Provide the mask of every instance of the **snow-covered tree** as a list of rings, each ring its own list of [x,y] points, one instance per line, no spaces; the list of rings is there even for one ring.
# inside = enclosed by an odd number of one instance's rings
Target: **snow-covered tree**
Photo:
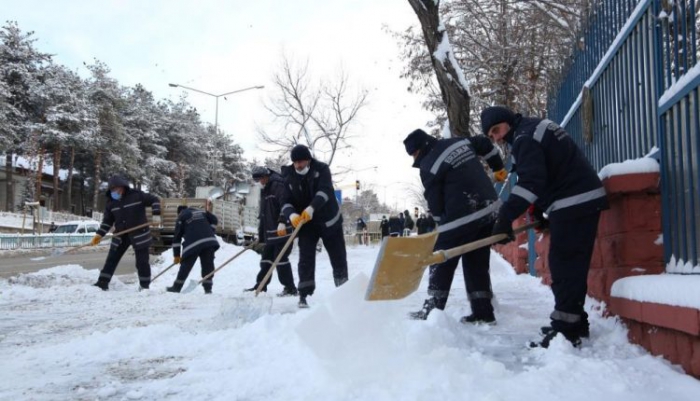
[[[31,129],[31,125],[37,121],[36,117],[40,114],[37,105],[33,103],[32,92],[39,83],[39,77],[43,65],[50,62],[51,57],[47,54],[39,52],[34,46],[33,32],[22,33],[16,22],[8,22],[0,31],[0,97],[0,118],[2,122],[0,126],[0,148],[6,155],[5,165],[7,177],[6,182],[6,210],[13,210],[15,189],[13,187],[14,180],[12,176],[12,154],[17,153],[23,153],[23,146],[26,142]]]
[[[587,20],[593,3],[598,0],[540,0],[524,1],[502,0],[408,0],[418,15],[425,32],[424,19],[419,16],[430,12],[434,22],[438,11],[440,24],[433,22],[428,28],[443,29],[448,34],[453,56],[463,72],[473,101],[462,111],[478,113],[488,105],[501,104],[529,114],[541,115],[545,109],[547,93],[559,77],[573,46],[578,43],[577,36],[583,21]],[[436,79],[432,61],[435,57],[435,50],[422,39],[421,34],[412,27],[403,32],[394,34],[400,41],[402,56],[406,63],[402,76],[409,79],[411,83],[409,89],[413,92],[425,94],[424,107],[439,115],[429,125],[435,127],[434,133],[441,131],[446,122],[450,103],[445,101],[443,85],[451,86],[456,81]],[[478,119],[471,118],[470,123],[472,133],[479,133]],[[454,123],[450,117],[450,126],[455,131]]]

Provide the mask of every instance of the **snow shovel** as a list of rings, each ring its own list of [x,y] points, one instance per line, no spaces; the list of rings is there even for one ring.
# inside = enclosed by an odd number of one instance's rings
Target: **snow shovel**
[[[282,249],[277,256],[275,260],[263,279],[259,284],[255,291],[256,298],[258,295],[269,281],[273,272],[291,244],[301,228],[304,224],[304,221],[296,227],[292,233]]]
[[[173,262],[172,264],[167,267],[162,271],[156,275],[156,276],[151,279],[151,283],[154,281],[163,274],[177,264],[178,263]]]
[[[488,237],[450,249],[433,251],[438,235],[437,230],[430,233],[408,237],[387,237],[382,244],[380,249],[372,276],[364,299],[369,301],[380,300],[394,300],[403,299],[417,290],[426,268],[431,265],[440,263],[457,256],[467,253],[476,249],[494,244],[506,238],[506,234],[500,234]],[[538,226],[540,222],[534,222],[514,229],[514,234],[519,233]]]
[[[92,245],[90,241],[88,243],[62,250],[58,249],[54,249],[51,256],[59,256],[63,254],[68,253]],[[113,237],[119,236],[151,225],[154,223],[148,222],[119,232],[112,234],[112,238]],[[100,242],[104,240],[106,236],[102,238],[101,237]]]
[[[198,281],[193,279],[190,279],[186,287],[185,287],[179,292],[184,293],[188,293],[194,290],[197,286],[201,284],[208,279],[243,253],[257,245],[258,241],[257,240],[245,247],[213,271]]]

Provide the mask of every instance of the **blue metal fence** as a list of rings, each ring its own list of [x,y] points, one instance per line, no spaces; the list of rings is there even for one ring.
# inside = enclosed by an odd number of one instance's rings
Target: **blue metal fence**
[[[597,5],[593,17],[582,36],[583,40],[572,56],[572,62],[558,88],[549,96],[548,117],[564,126],[598,170],[607,164],[642,157],[655,147],[660,148],[662,184],[664,243],[666,261],[672,257],[696,265],[700,264],[700,196],[698,192],[700,164],[700,67],[697,63],[698,51],[697,43],[698,11],[694,0],[601,0]]]

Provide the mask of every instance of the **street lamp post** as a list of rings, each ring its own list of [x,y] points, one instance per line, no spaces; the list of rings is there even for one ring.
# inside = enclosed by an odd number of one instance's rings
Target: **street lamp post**
[[[178,87],[196,92],[214,97],[216,99],[215,120],[215,133],[218,129],[218,110],[219,98],[223,96],[229,95],[245,91],[255,89],[263,89],[265,86],[255,86],[241,89],[221,94],[213,94],[208,92],[193,88],[178,84],[170,83],[169,82],[169,86],[174,88],[178,88]]]

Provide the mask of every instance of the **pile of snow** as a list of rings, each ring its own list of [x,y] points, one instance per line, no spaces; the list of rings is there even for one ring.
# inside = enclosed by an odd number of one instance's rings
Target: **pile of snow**
[[[215,276],[213,295],[205,295],[200,287],[189,295],[164,292],[173,281],[177,270],[173,268],[153,283],[150,291],[138,291],[135,275],[114,278],[107,293],[91,286],[99,273],[76,266],[60,266],[0,282],[0,355],[0,399],[65,400],[85,399],[134,400],[465,400],[601,400],[630,401],[667,399],[695,400],[700,392],[700,383],[663,360],[626,341],[626,330],[615,318],[602,318],[599,305],[589,300],[592,337],[580,350],[557,338],[549,349],[528,350],[525,346],[547,322],[553,303],[550,289],[532,277],[514,274],[511,266],[492,252],[493,288],[498,297],[497,326],[480,327],[460,324],[458,319],[469,312],[462,274],[456,274],[447,310],[432,313],[427,321],[406,320],[406,312],[420,308],[426,295],[427,274],[418,292],[401,301],[368,303],[362,299],[379,249],[375,246],[348,247],[348,261],[351,280],[339,289],[334,288],[330,264],[325,250],[317,256],[317,292],[309,299],[310,309],[298,310],[295,298],[273,297],[282,287],[275,276],[262,300],[241,291],[254,284],[260,256],[248,251]],[[257,320],[241,317],[234,311],[258,301],[270,310]],[[217,266],[241,249],[223,243],[217,254]],[[155,274],[172,262],[172,255],[166,253],[153,268]],[[199,279],[199,264],[189,278]],[[291,255],[296,267],[297,250]]]

